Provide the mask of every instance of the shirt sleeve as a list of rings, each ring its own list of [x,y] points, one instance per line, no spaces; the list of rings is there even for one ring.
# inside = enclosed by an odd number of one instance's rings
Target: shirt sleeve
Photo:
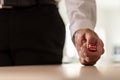
[[[68,16],[70,21],[70,25],[68,26],[70,26],[71,36],[73,36],[75,32],[79,29],[90,28],[88,29],[94,30],[96,23],[96,4],[95,0],[64,0],[66,1],[66,5]]]

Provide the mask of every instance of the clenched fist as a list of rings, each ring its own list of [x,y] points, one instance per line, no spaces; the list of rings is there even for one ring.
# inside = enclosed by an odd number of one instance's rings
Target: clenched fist
[[[95,64],[99,59],[104,52],[104,45],[102,41],[94,31],[89,29],[81,29],[77,31],[76,32],[73,37],[73,41],[76,48],[77,49],[81,64],[88,66],[91,66]]]

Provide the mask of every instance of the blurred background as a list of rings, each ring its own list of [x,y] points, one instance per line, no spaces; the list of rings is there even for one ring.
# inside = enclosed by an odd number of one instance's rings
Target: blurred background
[[[98,34],[101,39],[103,40],[105,47],[105,51],[104,55],[102,55],[101,59],[97,62],[101,64],[106,61],[107,62],[112,63],[116,63],[120,62],[120,0],[96,0],[97,6],[97,22],[95,30]],[[69,28],[68,26],[69,22],[66,11],[65,3],[64,1],[66,0],[61,0],[60,4],[59,5],[60,8],[59,9],[61,15],[65,23],[66,27],[66,32],[67,30],[66,36],[66,40],[64,50],[64,54],[63,63],[78,63],[79,61],[78,55],[76,50],[74,46],[71,41],[70,33]]]

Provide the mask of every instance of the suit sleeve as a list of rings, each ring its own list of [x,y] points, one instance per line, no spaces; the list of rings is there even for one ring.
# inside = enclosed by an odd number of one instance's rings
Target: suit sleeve
[[[75,32],[79,29],[90,28],[88,29],[94,30],[96,23],[96,4],[95,0],[65,0],[66,4],[67,12],[70,22],[70,25],[69,25],[71,33],[71,36],[73,36]]]

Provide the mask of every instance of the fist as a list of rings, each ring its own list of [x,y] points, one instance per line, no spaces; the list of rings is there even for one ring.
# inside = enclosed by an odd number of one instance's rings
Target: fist
[[[89,66],[87,65],[91,65],[90,66],[95,64],[99,59],[104,52],[104,45],[102,41],[94,31],[89,29],[81,29],[79,30],[74,34],[73,41],[76,48],[77,49],[81,64]]]

